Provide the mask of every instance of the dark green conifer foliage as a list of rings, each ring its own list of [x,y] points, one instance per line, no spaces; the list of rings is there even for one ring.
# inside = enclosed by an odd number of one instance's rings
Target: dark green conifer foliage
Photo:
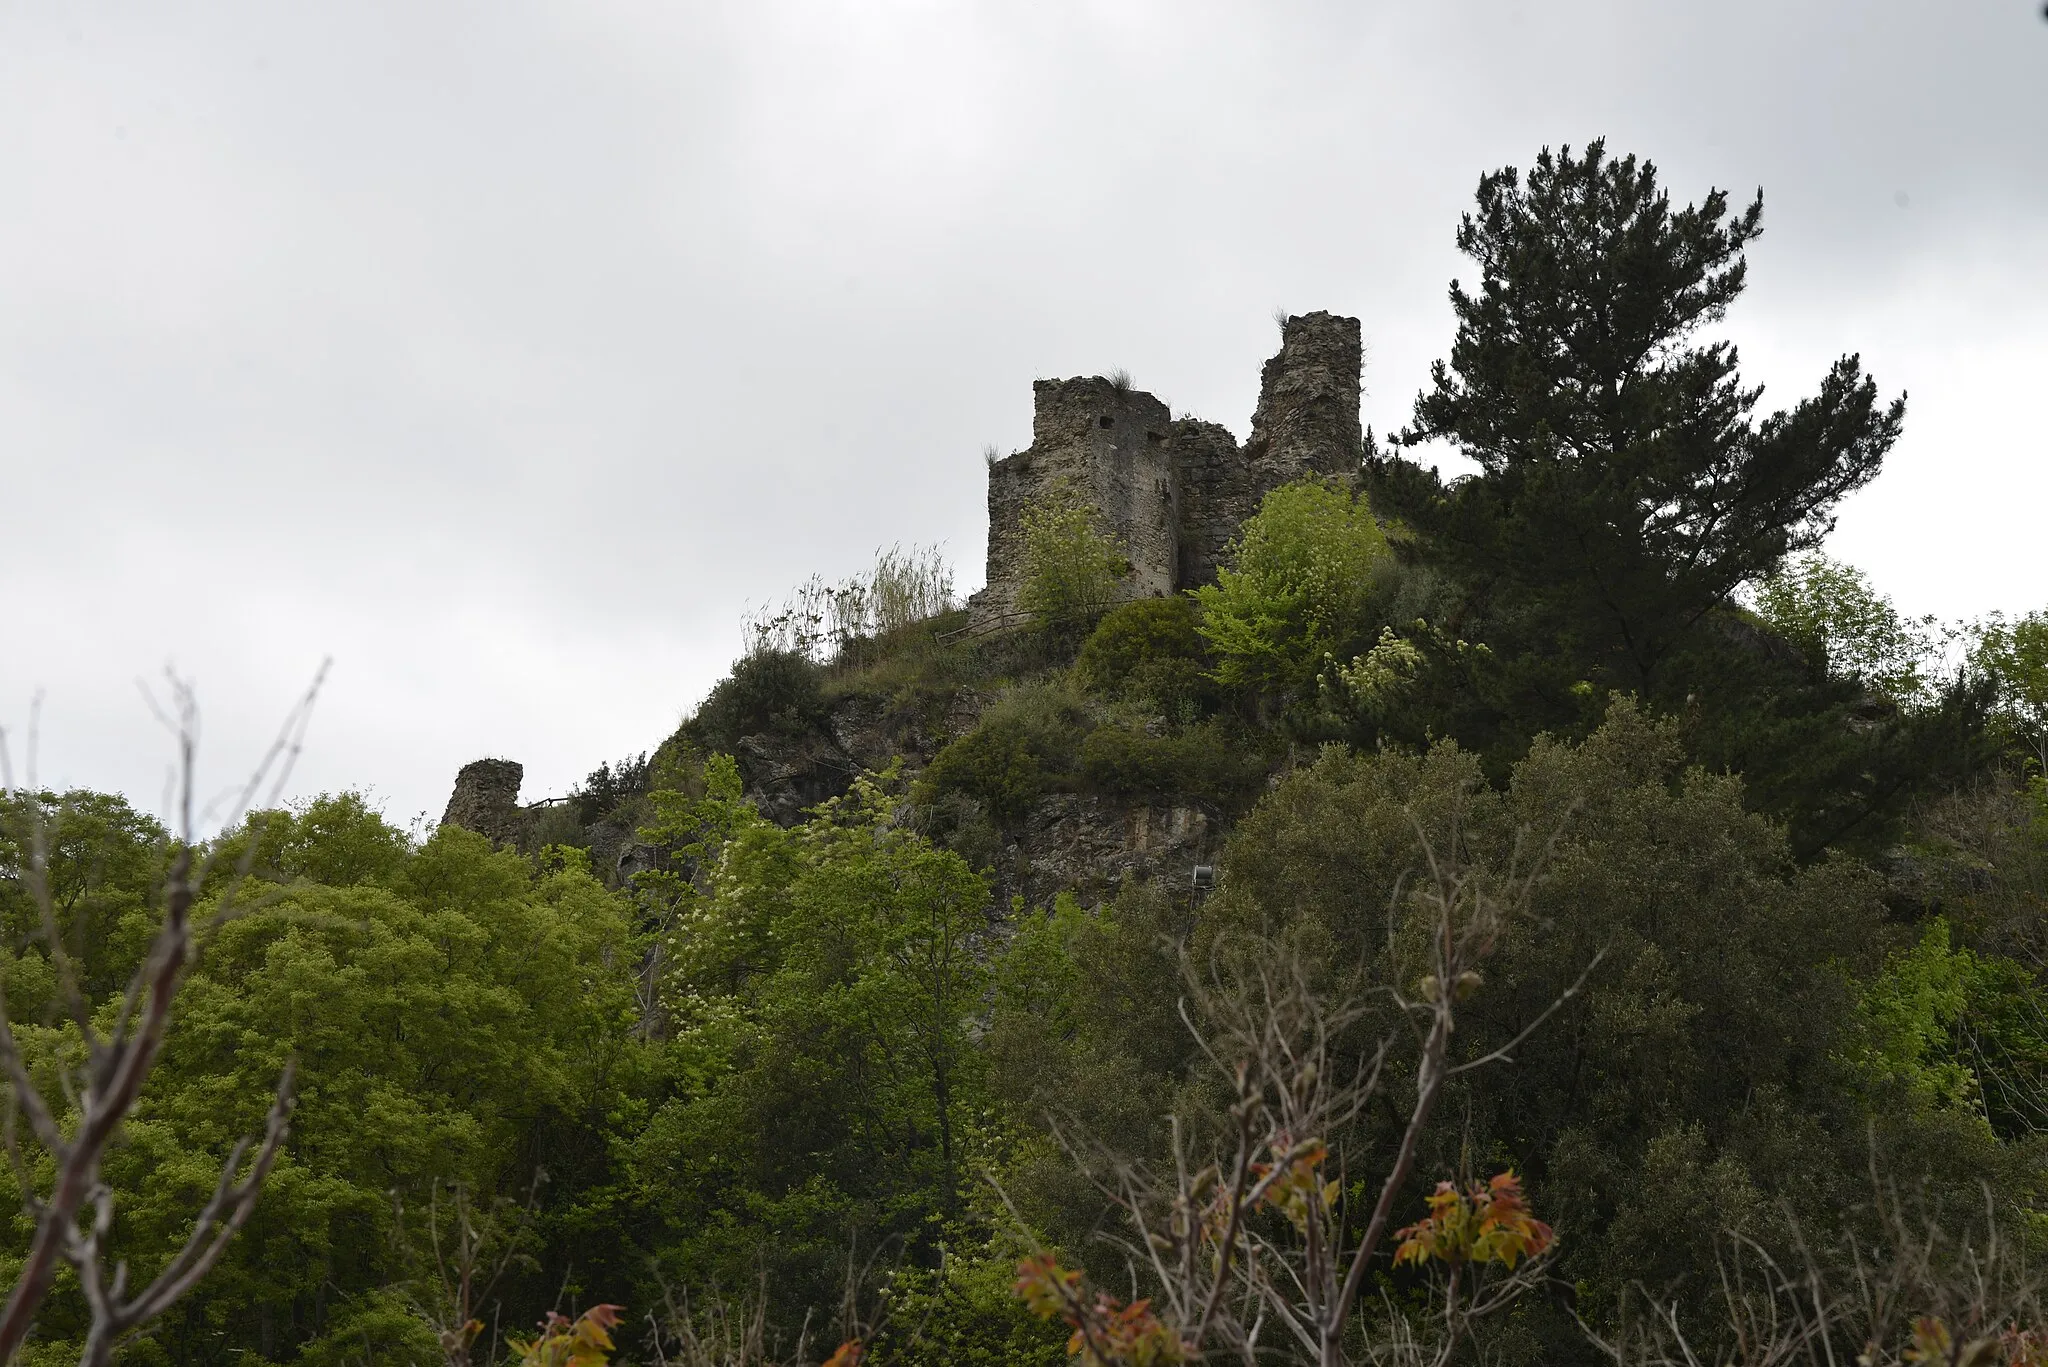
[[[1549,668],[1510,692],[1549,695],[1552,724],[1577,714],[1565,692],[1577,681],[1655,693],[1686,634],[1736,590],[1825,534],[1837,501],[1872,478],[1900,431],[1904,398],[1884,404],[1854,355],[1837,361],[1813,397],[1758,420],[1759,387],[1742,384],[1735,347],[1697,335],[1720,318],[1745,285],[1744,247],[1761,233],[1762,195],[1738,212],[1718,189],[1697,204],[1674,208],[1651,163],[1609,158],[1598,140],[1579,153],[1545,151],[1525,178],[1512,166],[1483,177],[1456,241],[1481,269],[1477,290],[1450,289],[1459,327],[1448,362],[1439,361],[1399,444],[1446,439],[1481,467],[1475,478],[1447,483],[1423,465],[1369,450],[1367,468],[1374,506],[1417,532],[1408,553],[1461,579],[1490,640]]]

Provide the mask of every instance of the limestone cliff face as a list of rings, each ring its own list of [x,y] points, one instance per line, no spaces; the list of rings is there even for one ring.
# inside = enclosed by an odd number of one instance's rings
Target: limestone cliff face
[[[990,466],[987,587],[972,599],[976,625],[999,626],[1014,611],[1022,577],[1022,520],[1027,510],[1067,489],[1090,500],[1102,526],[1133,566],[1123,592],[1128,597],[1162,596],[1212,579],[1230,541],[1269,490],[1308,475],[1347,476],[1356,470],[1361,451],[1359,407],[1363,350],[1359,320],[1319,312],[1287,318],[1280,351],[1263,367],[1260,400],[1244,447],[1221,425],[1173,416],[1156,397],[1100,377],[1036,381],[1032,445]]]
[[[1072,893],[1085,905],[1096,906],[1112,897],[1127,879],[1153,883],[1176,895],[1191,890],[1194,868],[1214,862],[1226,825],[1214,804],[1190,799],[1145,800],[1096,794],[1048,794],[1035,803],[995,867],[995,901],[1000,908],[1019,896],[1028,907],[1045,906],[1060,893]]]
[[[1035,908],[1068,891],[1092,906],[1113,895],[1126,879],[1156,882],[1174,892],[1188,889],[1195,866],[1213,862],[1227,824],[1217,806],[1201,799],[1059,792],[1046,794],[1000,833],[999,844],[969,856],[990,867],[992,907],[1000,912],[1017,897]],[[950,741],[972,730],[998,693],[966,685],[944,706],[920,716],[904,716],[872,697],[841,698],[820,730],[800,737],[769,733],[745,737],[734,747],[750,801],[769,818],[787,826],[801,820],[806,810],[848,789],[854,777],[902,758],[914,772]],[[657,861],[657,852],[638,842],[632,823],[610,815],[576,827],[568,803],[516,804],[519,766],[510,761],[486,759],[462,768],[444,820],[530,851],[555,840],[587,847],[595,873],[618,887]]]

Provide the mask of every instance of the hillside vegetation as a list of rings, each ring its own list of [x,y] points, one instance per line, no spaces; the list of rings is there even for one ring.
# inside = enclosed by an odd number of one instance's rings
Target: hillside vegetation
[[[2048,1363],[2033,1273],[2048,1239],[2048,614],[1958,626],[1905,619],[1862,574],[1819,553],[1839,500],[1876,476],[1906,417],[1848,355],[1792,407],[1764,414],[1715,327],[1740,294],[1762,202],[1672,204],[1649,165],[1593,146],[1486,176],[1457,234],[1474,274],[1451,292],[1458,329],[1403,433],[1364,441],[1355,478],[1299,481],[1269,493],[1215,581],[1185,595],[1120,601],[1116,553],[1075,506],[1044,509],[1028,544],[1027,625],[976,630],[934,556],[891,552],[862,580],[801,590],[670,738],[591,777],[503,844],[454,826],[408,834],[349,793],[248,816],[209,851],[240,874],[210,884],[163,1050],[104,1165],[112,1247],[141,1283],[176,1255],[238,1137],[259,1132],[289,1060],[298,1108],[252,1215],[208,1277],[118,1350],[129,1364],[525,1362],[987,1364],[1235,1362]],[[113,795],[12,792],[0,848],[5,1009],[29,1079],[75,1125],[84,1023],[109,1024],[151,944],[180,842]],[[79,1361],[95,1315],[78,1275],[59,1275],[20,1362]],[[614,1349],[512,1345],[546,1313],[623,1305]],[[48,1147],[11,1129],[21,1182],[48,1190]],[[1421,442],[1448,442],[1477,466],[1457,481],[1412,458]],[[18,1272],[35,1228],[29,1211],[0,1250]]]

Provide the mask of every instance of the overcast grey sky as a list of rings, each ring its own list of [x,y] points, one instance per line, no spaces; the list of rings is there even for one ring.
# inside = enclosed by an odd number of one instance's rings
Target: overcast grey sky
[[[42,778],[121,791],[156,809],[169,751],[134,686],[169,662],[197,680],[207,715],[206,776],[224,785],[245,766],[324,655],[336,661],[294,789],[366,788],[397,819],[439,811],[455,768],[486,753],[523,760],[528,798],[560,793],[600,761],[656,744],[731,661],[743,611],[813,573],[850,574],[891,542],[944,542],[971,589],[983,556],[983,445],[1028,442],[1031,379],[1128,367],[1142,388],[1244,434],[1277,308],[1356,313],[1368,339],[1366,420],[1395,428],[1451,335],[1452,232],[1481,172],[1596,135],[1657,161],[1677,198],[1765,187],[1767,233],[1752,251],[1751,291],[1727,323],[1769,405],[1808,393],[1833,357],[1855,349],[1887,391],[1911,390],[1908,431],[1879,482],[1848,505],[1833,545],[1912,611],[1958,616],[2048,604],[2041,531],[2048,487],[2048,31],[2035,0],[1470,0],[718,3],[19,3],[0,6],[0,584],[0,721],[16,734],[43,690]]]

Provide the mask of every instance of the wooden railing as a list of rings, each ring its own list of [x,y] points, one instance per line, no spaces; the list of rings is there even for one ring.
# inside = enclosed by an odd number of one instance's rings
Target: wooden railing
[[[1006,612],[969,623],[965,626],[936,635],[934,639],[942,643],[977,637],[1030,621],[1036,614],[1030,610],[1012,609]],[[1106,604],[1103,610],[1107,611],[1126,603],[1138,601],[1143,595],[1113,597]]]

